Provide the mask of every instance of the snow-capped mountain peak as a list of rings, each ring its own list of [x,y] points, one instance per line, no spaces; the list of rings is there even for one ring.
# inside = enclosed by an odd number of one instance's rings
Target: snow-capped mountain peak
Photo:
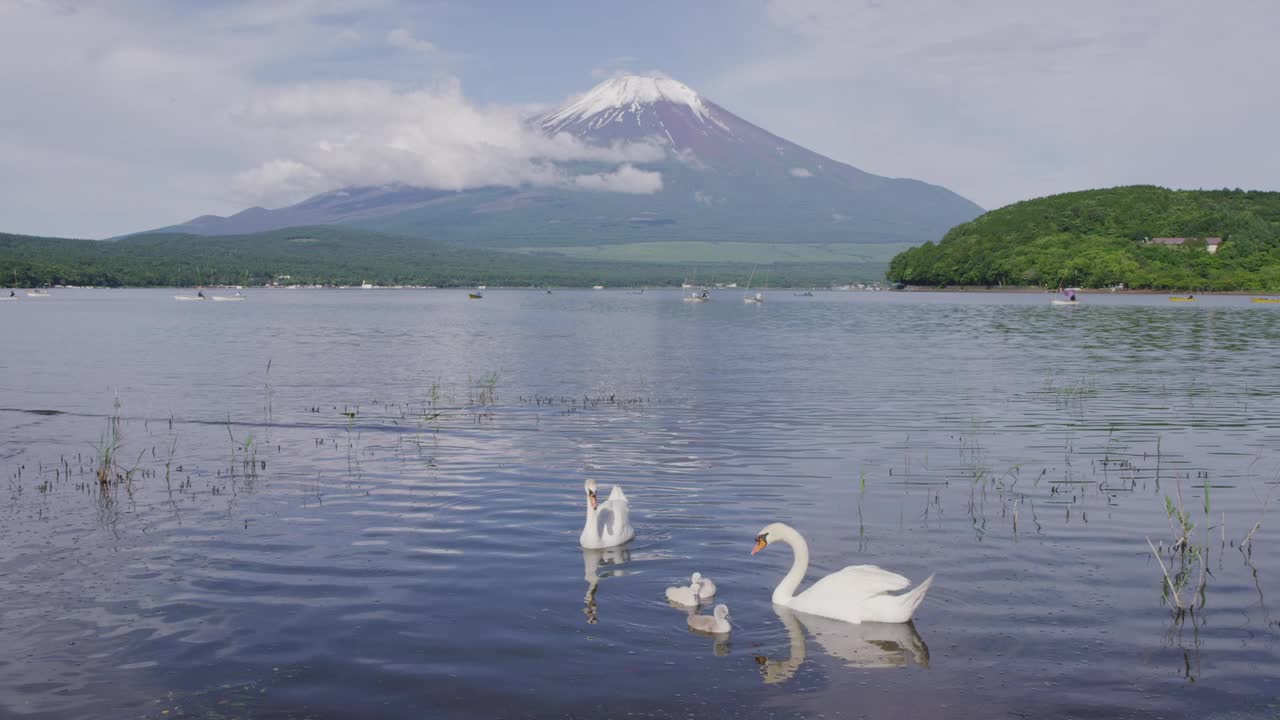
[[[681,82],[662,75],[620,75],[600,83],[561,109],[542,119],[542,127],[553,132],[569,125],[584,123],[593,130],[612,122],[618,122],[627,114],[636,114],[646,106],[669,104],[686,108],[700,121],[716,122],[709,109],[697,92]]]

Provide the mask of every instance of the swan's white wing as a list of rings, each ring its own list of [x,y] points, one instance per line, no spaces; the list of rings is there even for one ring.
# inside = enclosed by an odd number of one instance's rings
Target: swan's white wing
[[[895,592],[908,588],[911,583],[907,578],[874,565],[859,565],[846,567],[819,580],[797,597],[828,599],[846,604],[859,602],[881,594]]]
[[[600,507],[600,519],[603,535],[613,535],[624,532],[629,525],[629,504],[625,496],[618,486],[614,486],[609,498]]]

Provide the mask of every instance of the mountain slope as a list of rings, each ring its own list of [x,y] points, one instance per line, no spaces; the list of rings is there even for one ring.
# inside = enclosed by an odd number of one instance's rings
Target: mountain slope
[[[493,187],[451,192],[396,186],[345,189],[318,195],[296,205],[274,210],[255,208],[227,218],[207,216],[167,229],[210,235],[259,231],[293,225],[339,223],[484,247],[532,247],[684,240],[722,240],[776,243],[891,242],[917,243],[939,238],[948,228],[977,216],[982,209],[949,190],[915,180],[881,177],[824,157],[747,122],[675,80],[663,77],[625,76],[605,81],[559,110],[533,122],[548,134],[566,133],[592,145],[655,142],[663,148],[663,160],[638,165],[642,171],[661,173],[662,189],[652,194],[590,191],[561,186],[512,188]],[[563,168],[574,177],[617,171],[616,166],[579,162]]]
[[[919,285],[1022,285],[1104,287],[1122,283],[1129,287],[1162,289],[1280,291],[1280,193],[1236,190],[1178,191],[1149,185],[1067,193],[1016,203],[955,227],[937,244],[930,242],[893,257],[888,275],[892,280]],[[1181,247],[1147,243],[1146,239],[1155,237],[1191,238]],[[1208,237],[1224,237],[1220,250],[1210,255],[1201,239]]]

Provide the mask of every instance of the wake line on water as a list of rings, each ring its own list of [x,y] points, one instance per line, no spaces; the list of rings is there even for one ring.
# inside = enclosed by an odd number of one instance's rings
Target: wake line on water
[[[471,422],[444,425],[437,420],[426,421],[422,424],[403,424],[396,418],[387,418],[390,424],[365,422],[319,422],[311,423],[238,420],[140,416],[130,416],[125,419],[131,422],[156,423],[224,427],[229,424],[237,427],[290,429],[349,430],[390,433],[417,433],[427,430],[473,430],[492,429],[496,431],[534,432],[538,430],[538,426],[515,426],[505,425],[501,427]],[[0,413],[26,414],[44,416],[61,416],[77,418],[106,420],[117,416],[105,413],[94,413],[41,409],[32,409],[0,407]]]

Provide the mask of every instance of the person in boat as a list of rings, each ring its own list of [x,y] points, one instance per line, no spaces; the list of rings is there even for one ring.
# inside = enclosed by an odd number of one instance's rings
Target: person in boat
[[[203,299],[204,297],[203,292],[198,290],[197,297]]]
[[[701,293],[701,297],[705,299],[709,297],[708,292],[707,290],[703,290]]]
[[[1076,302],[1076,293],[1074,288],[1068,288],[1065,293],[1068,301],[1072,302]]]
[[[10,297],[16,297],[15,291],[13,290],[11,290],[9,296]]]

